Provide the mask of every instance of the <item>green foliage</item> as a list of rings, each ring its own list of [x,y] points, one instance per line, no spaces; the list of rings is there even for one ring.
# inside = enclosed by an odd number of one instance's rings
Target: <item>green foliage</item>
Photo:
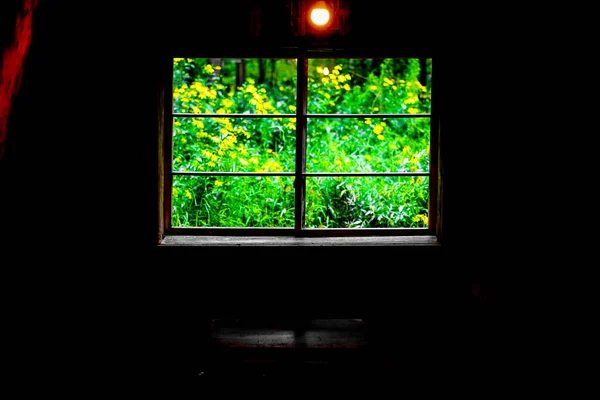
[[[295,60],[221,60],[213,65],[206,59],[174,59],[174,112],[216,114],[219,118],[173,118],[173,167],[175,171],[241,172],[295,172],[296,135],[295,118],[231,118],[226,114],[295,114],[296,90]],[[429,172],[429,118],[309,118],[307,128],[307,172]],[[307,112],[339,114],[420,114],[430,112],[431,90],[419,82],[420,66],[418,59],[352,60],[310,59]],[[179,176],[173,179],[173,226],[235,227],[294,227],[294,193],[293,176]],[[428,177],[370,177],[307,177],[306,226],[334,228],[417,227],[427,226],[428,202]],[[243,83],[236,85],[236,73],[240,72],[240,62],[245,73]]]

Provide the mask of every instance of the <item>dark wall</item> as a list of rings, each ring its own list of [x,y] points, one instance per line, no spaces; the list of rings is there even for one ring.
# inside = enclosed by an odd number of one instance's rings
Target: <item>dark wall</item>
[[[352,1],[351,33],[333,43],[340,48],[394,48],[434,56],[435,84],[446,92],[435,94],[442,116],[445,188],[444,218],[446,226],[443,251],[437,254],[415,249],[254,249],[187,251],[164,254],[157,253],[157,166],[156,63],[160,55],[177,53],[186,43],[193,43],[215,52],[254,49],[276,52],[290,43],[303,45],[280,20],[287,2],[250,1],[185,2],[171,0],[137,8],[128,4],[109,9],[106,2],[42,1],[35,11],[33,37],[19,93],[14,97],[4,157],[1,161],[2,263],[44,282],[68,281],[69,305],[94,293],[96,307],[112,306],[114,322],[128,328],[139,321],[154,339],[158,331],[170,340],[173,347],[160,347],[164,359],[194,362],[186,356],[165,356],[169,351],[185,355],[203,317],[233,311],[277,316],[289,311],[305,315],[350,316],[383,312],[397,322],[429,332],[422,340],[438,341],[449,325],[456,330],[471,278],[484,282],[488,265],[500,251],[487,234],[471,234],[491,211],[477,199],[494,192],[488,178],[473,187],[471,171],[488,161],[475,150],[489,143],[490,139],[479,135],[481,125],[458,115],[459,111],[482,111],[487,81],[471,42],[455,42],[452,29],[440,30],[432,23],[437,11],[427,3],[392,11],[387,1]],[[262,36],[248,36],[248,13],[256,6],[263,7]],[[11,22],[17,6],[2,14],[2,29]]]
[[[237,2],[158,2],[138,8],[131,5],[110,8],[102,2],[90,2],[83,8],[78,2],[64,1],[41,2],[35,11],[33,40],[24,69],[21,89],[14,99],[2,169],[6,243],[25,244],[36,252],[22,251],[22,263],[42,251],[65,263],[82,263],[80,255],[101,260],[124,259],[133,269],[145,265],[158,265],[154,253],[157,234],[156,115],[156,61],[164,54],[175,55],[185,45],[194,44],[214,52],[255,49],[277,52],[287,45],[308,45],[293,35],[286,21],[288,2],[241,1]],[[469,42],[446,47],[452,34],[434,29],[431,21],[437,10],[422,4],[392,12],[387,2],[353,0],[348,2],[351,12],[349,34],[334,40],[335,47],[350,49],[402,49],[410,53],[432,55],[435,46],[436,85],[447,91],[435,95],[442,117],[445,187],[444,219],[446,226],[444,254],[465,263],[458,271],[437,259],[411,255],[402,250],[385,252],[389,263],[402,262],[404,274],[415,273],[408,260],[424,263],[428,274],[463,274],[471,268],[479,269],[479,261],[472,261],[471,244],[488,245],[483,238],[464,235],[485,211],[470,194],[475,190],[461,176],[464,166],[481,164],[468,141],[476,130],[455,115],[463,104],[473,108],[470,96],[476,93],[481,97],[483,81],[475,58],[460,51],[469,47]],[[250,35],[250,10],[261,9],[260,35]],[[323,265],[333,264],[341,256],[334,250],[325,253]],[[273,265],[287,264],[286,255],[271,261]],[[192,256],[186,253],[178,256],[187,261]],[[486,191],[485,182],[477,190]],[[348,263],[359,263],[352,256]]]

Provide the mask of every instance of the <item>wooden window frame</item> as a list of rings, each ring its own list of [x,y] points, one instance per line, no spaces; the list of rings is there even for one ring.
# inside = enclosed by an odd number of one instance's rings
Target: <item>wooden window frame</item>
[[[373,51],[356,52],[339,50],[308,50],[288,49],[275,54],[229,54],[209,55],[215,58],[261,58],[296,59],[298,63],[296,114],[228,114],[228,117],[259,118],[296,118],[296,171],[289,173],[230,173],[226,172],[190,173],[172,171],[172,140],[173,118],[182,114],[173,113],[173,57],[161,58],[160,79],[157,94],[158,116],[158,168],[159,188],[158,199],[158,244],[164,246],[263,246],[268,245],[305,246],[339,245],[343,246],[362,245],[379,245],[440,246],[443,238],[442,212],[443,208],[442,155],[440,150],[441,134],[438,103],[432,98],[430,114],[310,114],[306,113],[308,80],[308,60],[318,58],[433,58],[430,54],[409,55],[393,52],[377,53]],[[401,118],[430,117],[430,172],[404,173],[311,173],[305,171],[306,159],[306,126],[308,118],[379,118]],[[241,175],[245,176],[262,175],[295,176],[295,185],[295,226],[291,228],[243,228],[171,227],[171,188],[174,175],[197,175]],[[429,215],[428,228],[304,228],[305,177],[316,176],[417,176],[429,176]],[[187,114],[192,117],[215,118],[215,114]]]

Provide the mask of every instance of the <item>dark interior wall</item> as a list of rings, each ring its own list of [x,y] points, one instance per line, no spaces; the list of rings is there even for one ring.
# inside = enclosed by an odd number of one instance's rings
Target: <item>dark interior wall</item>
[[[68,263],[80,263],[78,249],[92,258],[129,260],[132,265],[155,264],[154,252],[157,234],[156,116],[156,62],[161,55],[177,53],[183,46],[193,44],[211,51],[261,49],[277,52],[282,46],[299,44],[286,23],[288,2],[243,1],[233,2],[158,2],[138,8],[126,4],[112,9],[102,2],[88,2],[84,8],[78,1],[40,2],[34,14],[33,40],[24,69],[21,89],[14,99],[3,165],[4,224],[8,242],[23,243]],[[431,30],[427,18],[434,10],[423,7],[391,12],[387,2],[348,0],[351,12],[349,34],[335,42],[336,46],[348,48],[398,48],[430,54],[434,46],[439,49],[438,31]],[[453,118],[442,107],[444,144],[448,150],[445,159],[446,195],[445,215],[447,248],[461,250],[460,213],[465,210],[466,194],[451,165],[460,158],[460,148],[451,146],[458,130],[464,138],[465,126],[452,126]],[[442,69],[462,60],[436,54],[435,61],[441,71],[434,84],[446,87],[448,73]],[[259,36],[249,36],[250,10],[261,9],[261,32]],[[403,265],[409,265],[410,254],[387,249],[386,260],[404,259]],[[440,267],[436,256],[419,259],[433,271]],[[436,100],[444,107],[450,104],[441,94]],[[337,260],[341,256],[332,248],[330,257]],[[23,252],[23,262],[34,253]],[[193,257],[185,253],[176,257]],[[405,273],[415,269],[407,267]]]
[[[214,51],[261,48],[275,51],[291,39],[280,21],[264,20],[263,37],[248,37],[248,14],[256,5],[274,7],[262,15],[279,16],[286,2],[254,1],[145,2],[139,9],[123,1],[113,8],[107,2],[41,1],[35,12],[32,44],[25,64],[21,89],[13,100],[4,159],[0,161],[1,214],[2,218],[1,264],[40,283],[56,282],[55,292],[69,292],[63,302],[72,313],[83,298],[94,297],[94,307],[112,309],[110,322],[131,330],[123,340],[139,344],[154,340],[156,358],[169,362],[171,375],[194,364],[191,350],[203,317],[232,312],[278,316],[287,311],[305,315],[349,316],[385,313],[394,324],[408,326],[407,335],[414,339],[417,332],[424,333],[421,344],[442,346],[441,338],[460,328],[459,320],[471,277],[483,283],[489,263],[509,247],[492,242],[487,233],[473,236],[471,232],[491,211],[477,200],[492,192],[486,179],[473,186],[471,172],[489,160],[472,150],[491,140],[477,136],[478,126],[466,123],[454,113],[465,109],[471,112],[481,107],[487,82],[478,65],[466,67],[464,62],[478,59],[464,49],[471,45],[451,40],[453,30],[439,31],[428,19],[436,11],[426,4],[399,12],[390,10],[389,1],[352,1],[351,34],[338,44],[354,47],[403,48],[429,52],[435,47],[436,85],[447,91],[435,98],[441,104],[445,179],[444,198],[445,242],[441,253],[405,248],[234,249],[187,250],[173,253],[157,253],[157,166],[156,63],[160,55],[176,53],[188,42]],[[1,29],[13,24],[15,10],[4,1]],[[475,105],[470,100],[474,92],[479,96]],[[140,360],[151,358],[140,350]]]
[[[464,61],[457,45],[434,55],[441,72],[435,84],[452,91],[454,98],[441,94],[445,179],[445,244],[442,253],[389,248],[341,249],[262,249],[230,251],[225,255],[218,249],[156,254],[157,214],[156,62],[160,55],[175,53],[188,43],[212,50],[263,49],[274,52],[289,43],[298,44],[283,20],[287,2],[254,1],[234,2],[157,2],[137,8],[129,4],[111,8],[104,2],[48,1],[42,1],[35,11],[32,43],[24,69],[21,89],[14,99],[2,169],[2,226],[5,248],[14,251],[13,265],[40,265],[40,259],[72,268],[86,268],[101,279],[151,282],[190,306],[201,303],[214,310],[267,304],[269,290],[289,297],[288,305],[297,310],[321,309],[351,313],[378,304],[393,304],[400,296],[410,303],[444,308],[453,295],[467,292],[470,273],[483,271],[482,261],[473,256],[473,248],[488,250],[486,239],[467,236],[464,215],[470,215],[474,222],[485,210],[475,202],[475,189],[459,178],[464,156],[478,165],[479,161],[464,146],[473,129],[454,118],[452,112],[469,97],[450,76],[449,70],[460,77],[477,76],[477,71],[459,66]],[[350,33],[334,45],[352,48],[401,48],[431,54],[433,48],[444,50],[440,32],[426,19],[436,11],[424,5],[400,13],[390,10],[387,2],[353,0],[351,6]],[[249,35],[249,12],[262,6],[262,33],[258,37]],[[302,296],[307,287],[316,287],[313,300]],[[304,269],[295,267],[298,260],[309,266]],[[13,25],[7,12],[2,19]],[[373,287],[385,288],[373,295]],[[353,297],[353,287],[362,294]]]

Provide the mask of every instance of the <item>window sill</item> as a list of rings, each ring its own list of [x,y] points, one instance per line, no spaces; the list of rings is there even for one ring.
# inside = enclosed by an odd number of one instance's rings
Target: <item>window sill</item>
[[[440,247],[441,245],[437,238],[432,235],[406,236],[385,236],[363,237],[290,237],[275,236],[255,237],[217,236],[198,236],[173,235],[165,237],[159,245],[159,247],[362,247]]]

